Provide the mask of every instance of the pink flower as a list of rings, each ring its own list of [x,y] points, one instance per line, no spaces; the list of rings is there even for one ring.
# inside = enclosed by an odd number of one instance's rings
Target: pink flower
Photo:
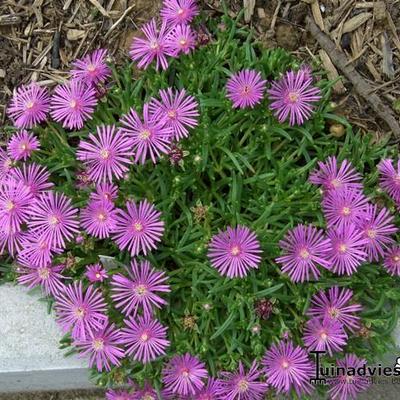
[[[150,156],[151,160],[156,163],[156,158],[161,156],[161,154],[167,154],[170,148],[170,143],[172,138],[173,132],[172,128],[168,126],[163,118],[158,118],[150,114],[149,109],[149,104],[145,103],[143,109],[143,123],[136,111],[132,107],[127,114],[122,117],[120,121],[122,125],[121,131],[128,137],[131,139],[134,151],[135,151],[135,162],[145,163],[147,156]]]
[[[97,49],[83,58],[79,60],[74,61],[72,64],[73,69],[70,71],[73,79],[81,80],[88,85],[95,85],[99,83],[105,82],[107,78],[111,76],[111,70],[106,63],[106,60],[108,51],[105,49]]]
[[[124,320],[126,327],[122,329],[121,341],[125,344],[127,356],[132,356],[134,360],[140,361],[145,364],[156,359],[160,356],[166,354],[165,349],[171,344],[167,339],[167,328],[160,324],[159,321],[147,314],[143,316],[138,316],[136,320],[132,317]]]
[[[112,276],[111,286],[112,298],[115,303],[116,308],[120,309],[127,315],[131,315],[136,316],[141,306],[145,315],[152,315],[152,306],[159,308],[168,303],[155,293],[157,292],[169,293],[170,289],[169,285],[165,284],[167,277],[164,272],[158,271],[151,267],[149,261],[143,261],[137,264],[136,260],[132,260],[130,268],[125,267],[128,274],[128,278],[121,274],[116,274]]]
[[[10,173],[12,173],[15,168],[14,169],[14,164],[13,160],[9,157],[5,151],[0,147],[0,180],[3,180],[4,178],[8,178]]]
[[[262,100],[266,85],[266,81],[262,79],[261,73],[255,70],[245,69],[247,70],[242,70],[232,75],[228,80],[226,86],[227,96],[233,103],[233,108],[244,108],[248,107],[252,108]]]
[[[107,181],[112,182],[113,178],[121,179],[129,169],[129,165],[133,163],[130,158],[133,154],[131,147],[131,140],[113,125],[111,126],[106,126],[98,126],[96,135],[89,133],[89,141],[81,141],[77,153],[77,158],[83,162],[88,169],[89,178],[97,183]]]
[[[90,265],[86,266],[86,270],[85,275],[89,280],[91,283],[98,282],[102,282],[109,277],[106,271],[102,265],[98,264],[93,264],[95,265]]]
[[[161,17],[169,24],[172,26],[179,24],[187,24],[191,22],[195,16],[199,15],[199,11],[196,0],[164,0],[163,7],[160,12]]]
[[[168,33],[167,26],[165,22],[162,23],[160,30],[157,30],[157,26],[154,17],[150,22],[146,23],[141,29],[144,34],[145,38],[141,38],[135,37],[133,40],[130,51],[131,60],[138,62],[137,67],[145,69],[156,59],[156,69],[158,70],[161,65],[161,69],[167,69],[168,65],[167,56],[173,56],[173,51],[167,40]]]
[[[400,205],[400,158],[397,162],[397,166],[396,170],[393,166],[393,160],[389,159],[384,159],[379,163],[378,168],[379,173],[380,177],[380,187],[395,201],[397,205]]]
[[[199,114],[198,109],[198,103],[194,97],[186,93],[185,89],[181,89],[180,91],[169,88],[166,90],[160,90],[161,102],[153,98],[149,105],[151,114],[156,118],[164,120],[165,124],[172,129],[172,133],[176,142],[189,135],[188,128],[195,128],[198,124],[198,118]]]
[[[144,200],[137,205],[129,200],[126,204],[127,212],[118,208],[117,221],[117,225],[113,237],[121,251],[126,249],[130,251],[131,256],[135,256],[142,252],[145,256],[150,251],[157,248],[157,244],[161,239],[164,229],[164,222],[160,220],[161,213],[156,210],[155,207],[146,200]]]
[[[14,134],[9,141],[7,146],[8,154],[15,160],[25,160],[31,156],[32,152],[39,149],[40,145],[38,140],[33,133],[29,133],[29,132],[25,130],[21,130]]]
[[[90,196],[91,200],[100,201],[104,201],[113,202],[118,196],[118,186],[115,185],[110,183],[105,182],[97,184],[96,187],[96,191],[90,194]]]
[[[216,268],[221,275],[225,275],[231,278],[239,277],[242,278],[248,274],[249,270],[253,268],[257,269],[261,261],[260,253],[262,253],[259,242],[255,234],[248,228],[240,225],[235,228],[228,227],[226,231],[221,232],[213,236],[209,245],[208,257],[213,267]]]
[[[16,252],[21,251],[22,245],[22,240],[24,236],[24,232],[22,230],[13,228],[9,226],[0,227],[0,254],[3,254],[6,247],[9,255],[14,256]]]
[[[97,104],[96,93],[92,87],[87,87],[82,81],[72,80],[63,85],[58,85],[56,88],[51,100],[51,115],[54,120],[61,123],[64,128],[75,129],[81,129],[86,121],[91,118]]]
[[[289,125],[301,125],[311,117],[314,107],[314,103],[318,102],[321,98],[321,93],[319,88],[312,86],[312,77],[304,70],[302,69],[296,72],[292,71],[288,71],[281,80],[273,82],[271,87],[268,91],[269,98],[271,101],[270,108],[281,123],[289,118]]]
[[[180,53],[188,54],[195,49],[197,36],[196,35],[189,25],[176,25],[170,32],[167,37],[166,41],[172,52],[175,57],[179,56]]]
[[[400,246],[396,245],[386,251],[386,252],[383,265],[387,272],[393,276],[400,276]]]
[[[47,119],[46,118],[49,109],[49,95],[47,89],[39,87],[36,83],[31,83],[31,84],[14,89],[13,96],[7,111],[7,113],[14,123],[17,128],[31,128]]]

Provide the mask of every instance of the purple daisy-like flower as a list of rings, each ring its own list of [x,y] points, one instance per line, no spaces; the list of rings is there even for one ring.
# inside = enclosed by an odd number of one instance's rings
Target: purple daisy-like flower
[[[115,231],[118,211],[114,208],[114,204],[108,201],[102,201],[90,200],[87,206],[81,210],[80,218],[82,227],[91,235],[96,238],[103,239],[108,238]]]
[[[278,394],[282,392],[287,393],[294,389],[299,397],[303,392],[308,394],[312,391],[312,386],[309,381],[314,376],[315,372],[313,364],[309,359],[306,351],[299,346],[295,346],[291,341],[281,341],[277,344],[273,344],[269,350],[267,350],[265,355],[262,360],[262,364],[267,378],[267,383],[277,390]]]
[[[198,124],[198,118],[199,114],[198,109],[198,103],[194,97],[186,93],[185,89],[175,90],[169,88],[166,90],[160,90],[161,103],[159,100],[153,98],[149,105],[151,114],[160,119],[164,119],[165,124],[171,128],[175,140],[178,141],[185,137],[188,137],[189,133],[188,128],[195,128]]]
[[[8,178],[10,173],[12,173],[15,168],[13,167],[15,166],[13,161],[1,147],[0,148],[0,180],[3,180],[4,178]]]
[[[212,237],[209,246],[208,256],[213,267],[217,269],[221,275],[225,275],[231,278],[239,277],[242,278],[247,275],[251,268],[257,269],[261,261],[260,253],[262,253],[260,245],[255,233],[245,226],[238,225],[236,228],[228,227],[226,231],[220,232]]]
[[[105,394],[107,400],[133,400],[133,395],[128,392],[129,391],[122,390],[118,390],[108,389]]]
[[[127,211],[118,209],[117,220],[117,224],[113,238],[121,250],[126,249],[130,251],[131,256],[135,256],[141,252],[145,255],[150,251],[157,248],[157,243],[159,242],[164,231],[164,222],[160,220],[161,213],[155,209],[154,205],[145,200],[136,205],[133,201],[128,201],[126,204]]]
[[[111,183],[105,182],[97,184],[96,187],[96,191],[90,194],[90,196],[91,200],[98,201],[104,201],[113,202],[118,196],[118,186],[115,185]]]
[[[331,357],[334,352],[341,352],[344,346],[346,346],[348,337],[343,327],[342,323],[337,320],[329,318],[313,318],[306,323],[304,332],[303,341],[310,351],[326,351]]]
[[[122,347],[121,336],[120,330],[116,328],[114,324],[105,326],[98,330],[89,331],[85,338],[78,338],[73,344],[79,350],[79,357],[89,357],[89,367],[96,366],[97,370],[101,372],[102,370],[110,371],[113,366],[121,366],[120,360],[124,357],[125,353]]]
[[[397,245],[387,250],[385,255],[383,265],[387,272],[393,276],[400,276],[400,246],[397,246]]]
[[[323,189],[327,193],[344,189],[362,190],[361,175],[355,170],[350,161],[345,159],[341,163],[339,168],[336,157],[328,157],[325,162],[318,161],[318,167],[312,171],[309,178],[309,182],[315,185],[321,185]]]
[[[312,77],[303,69],[296,72],[292,71],[287,71],[283,78],[278,81],[274,81],[268,92],[269,97],[271,101],[270,108],[281,123],[289,118],[289,125],[301,125],[311,117],[314,107],[314,103],[318,102],[321,98],[321,92],[319,88],[312,86]]]
[[[220,385],[220,381],[211,377],[207,379],[207,383],[203,388],[197,391],[193,397],[193,400],[216,400],[220,398],[218,394],[219,393]]]
[[[98,183],[106,181],[112,182],[114,176],[120,180],[129,169],[129,165],[132,164],[131,156],[134,154],[131,149],[132,141],[113,125],[111,126],[103,126],[97,126],[97,135],[89,134],[89,140],[80,142],[76,157],[83,162],[87,168],[90,179]]]
[[[88,85],[95,85],[102,82],[106,81],[111,75],[111,69],[107,66],[106,59],[109,52],[105,49],[97,49],[83,58],[72,63],[72,68],[70,72],[73,78],[81,80]]]
[[[124,344],[126,348],[126,354],[134,357],[132,358],[145,364],[156,359],[161,356],[166,354],[165,351],[170,344],[169,340],[167,340],[167,328],[162,325],[159,321],[155,319],[149,314],[145,314],[144,316],[138,316],[137,319],[130,317],[124,321],[126,325],[122,330],[121,340]]]
[[[33,163],[28,165],[24,163],[20,168],[14,168],[11,174],[12,178],[19,182],[22,182],[25,186],[30,194],[35,198],[37,198],[41,192],[45,191],[53,187],[53,183],[48,181],[50,175],[46,168],[37,164]]]
[[[380,177],[380,186],[399,206],[400,202],[400,158],[398,161],[396,170],[393,165],[393,160],[389,159],[383,159],[378,165],[378,169]]]
[[[177,57],[180,53],[188,54],[195,49],[197,37],[195,33],[189,25],[182,25],[182,24],[174,27],[169,33],[166,39],[166,41],[171,49],[173,56]]]
[[[7,114],[14,123],[17,128],[30,128],[46,120],[47,114],[49,110],[49,106],[50,98],[47,89],[39,87],[36,83],[31,83],[31,84],[14,89],[13,96],[7,110]]]
[[[156,391],[151,385],[149,382],[145,381],[142,389],[138,387],[136,387],[136,389],[132,395],[132,400],[158,400],[158,396]]]
[[[92,264],[94,265],[90,265],[86,266],[86,270],[85,275],[89,280],[91,283],[98,282],[102,282],[109,277],[104,267],[100,264]]]
[[[132,260],[130,269],[126,267],[129,277],[119,274],[113,275],[111,283],[112,297],[116,307],[120,309],[127,315],[133,314],[135,317],[139,311],[139,307],[143,307],[144,313],[150,315],[152,314],[152,306],[159,308],[168,303],[156,294],[156,292],[170,292],[170,287],[165,283],[168,278],[164,272],[154,270],[148,261],[143,261],[137,264],[136,260]]]
[[[180,24],[187,24],[191,22],[195,16],[199,15],[199,11],[196,0],[165,0],[163,3],[163,7],[160,12],[161,17],[169,24],[173,26]]]
[[[327,221],[328,228],[334,226],[338,226],[351,223],[357,225],[365,218],[365,212],[368,202],[368,198],[365,197],[362,192],[354,189],[347,189],[329,193],[323,200],[322,205],[325,217]]]
[[[158,31],[155,19],[153,18],[150,22],[146,23],[141,29],[145,37],[145,38],[134,37],[129,54],[133,61],[138,62],[137,67],[145,69],[156,59],[156,69],[157,71],[160,67],[165,70],[168,66],[167,56],[173,56],[173,51],[168,42],[167,39],[169,32],[165,20]]]
[[[320,291],[312,297],[311,301],[312,305],[306,313],[313,318],[317,317],[323,319],[328,318],[339,322],[346,328],[353,332],[359,327],[359,317],[353,314],[360,311],[362,308],[360,304],[354,304],[350,302],[353,294],[352,290],[345,288],[339,288],[338,285],[330,288],[327,292]]]
[[[256,361],[254,361],[247,373],[241,362],[239,362],[239,368],[237,372],[229,373],[231,372],[220,372],[221,378],[219,381],[219,387],[218,392],[221,399],[228,400],[262,400],[268,388],[267,384],[259,381],[261,373],[258,370],[258,365]]]
[[[64,289],[64,285],[62,281],[64,277],[61,273],[66,266],[63,264],[59,264],[57,265],[49,265],[41,267],[26,267],[22,269],[21,274],[17,279],[19,284],[25,285],[30,289],[40,285],[47,296],[48,295],[56,296]]]
[[[26,223],[30,216],[30,208],[34,202],[31,194],[23,183],[12,178],[8,179],[3,179],[0,183],[0,228],[9,228],[15,231],[21,230],[20,229],[21,224]]]
[[[9,255],[14,256],[16,252],[21,251],[22,247],[22,241],[25,234],[19,229],[15,229],[9,226],[0,226],[0,254],[4,254],[3,253],[6,247]]]
[[[393,224],[394,218],[385,207],[378,211],[377,205],[368,204],[366,208],[364,218],[358,226],[363,233],[364,237],[367,241],[365,246],[365,250],[368,255],[368,261],[379,261],[381,257],[384,257],[385,249],[394,242],[393,238],[390,236],[397,232],[397,227]]]
[[[331,250],[331,245],[329,240],[324,235],[323,231],[311,226],[298,225],[293,229],[288,231],[284,239],[279,242],[280,247],[284,251],[284,255],[275,260],[283,266],[282,271],[289,274],[290,279],[294,282],[302,282],[310,280],[310,273],[313,275],[314,279],[318,279],[320,275],[317,264],[327,269],[331,269],[331,263],[326,254]]]
[[[74,233],[78,233],[79,222],[77,219],[78,210],[71,205],[71,199],[62,194],[52,191],[48,191],[41,194],[33,204],[30,209],[30,218],[28,225],[32,234],[38,234],[47,242],[52,246],[60,248],[65,248],[66,242],[72,240]]]
[[[368,240],[364,238],[363,233],[353,224],[343,224],[341,226],[328,230],[327,235],[331,243],[331,249],[327,255],[332,264],[331,271],[339,275],[351,275],[367,260],[368,256],[365,250]]]
[[[100,291],[91,285],[84,291],[82,286],[82,282],[80,281],[66,286],[63,292],[56,297],[55,309],[57,317],[57,321],[65,333],[72,329],[71,334],[73,339],[84,340],[89,337],[91,332],[95,332],[102,329],[109,318],[104,313],[108,308]]]
[[[368,377],[355,374],[347,374],[350,368],[356,370],[366,365],[366,360],[360,359],[354,354],[346,354],[344,359],[338,360],[337,359],[336,364],[340,371],[339,375],[327,380],[327,382],[331,387],[328,392],[332,400],[341,400],[356,399],[359,393],[364,391],[369,387]]]
[[[166,124],[164,119],[151,114],[149,111],[149,105],[147,102],[143,107],[143,123],[138,114],[132,107],[126,116],[125,114],[120,121],[122,126],[121,130],[125,135],[131,139],[134,151],[135,151],[135,162],[145,163],[147,156],[149,156],[154,164],[157,162],[156,158],[161,156],[161,154],[168,154],[173,133],[172,128]]]
[[[25,130],[22,130],[15,133],[11,138],[8,143],[7,148],[8,153],[12,159],[17,160],[25,160],[31,156],[32,152],[40,148],[40,144],[37,138],[31,133]]]
[[[52,259],[54,255],[63,253],[63,249],[55,247],[42,235],[29,231],[23,235],[21,239],[21,248],[18,252],[18,260],[22,265],[36,267],[44,267],[52,262]]]
[[[62,85],[58,85],[55,90],[51,100],[51,115],[54,120],[61,123],[64,128],[75,129],[75,128],[80,129],[83,127],[85,121],[91,118],[97,104],[96,92],[92,87],[88,87],[82,80],[73,80]]]
[[[238,72],[229,78],[226,85],[227,96],[233,103],[233,108],[243,108],[250,107],[252,108],[262,100],[266,85],[266,81],[262,79],[261,73],[255,70],[246,69]]]
[[[204,379],[207,378],[208,374],[204,363],[197,358],[188,353],[174,356],[164,367],[162,373],[162,382],[170,389],[172,393],[180,395],[193,395],[204,386]]]

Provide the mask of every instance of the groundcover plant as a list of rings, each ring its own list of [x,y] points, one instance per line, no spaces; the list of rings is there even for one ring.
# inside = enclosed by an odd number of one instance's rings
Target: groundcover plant
[[[17,281],[32,288],[40,286],[64,333],[62,346],[88,359],[96,383],[108,387],[107,399],[262,399],[277,392],[293,398],[310,395],[314,390],[328,390],[331,398],[349,399],[368,386],[361,378],[341,376],[326,387],[313,387],[309,380],[316,375],[311,350],[327,351],[321,364],[357,367],[374,360],[392,347],[391,334],[396,324],[400,265],[400,248],[396,244],[397,207],[400,203],[400,165],[393,165],[394,147],[354,132],[347,122],[335,114],[329,99],[332,83],[282,50],[265,50],[252,38],[251,33],[226,16],[219,21],[205,21],[194,1],[166,0],[158,23],[154,19],[144,26],[142,36],[133,40],[130,64],[119,70],[107,58],[107,50],[98,50],[73,64],[70,80],[50,93],[34,84],[16,89],[7,113],[15,126],[5,128],[10,138],[1,155],[0,217],[3,281]],[[339,139],[328,134],[331,123],[341,124],[346,133]]]

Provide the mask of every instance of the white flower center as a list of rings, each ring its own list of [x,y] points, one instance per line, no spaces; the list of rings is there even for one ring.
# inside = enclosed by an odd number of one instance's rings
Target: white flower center
[[[133,224],[133,229],[138,232],[144,231],[143,230],[143,226],[141,222],[138,221]]]
[[[27,109],[31,109],[33,108],[35,104],[34,101],[30,100],[26,103],[26,107]]]
[[[87,70],[87,71],[92,72],[94,72],[96,70],[96,66],[94,64],[90,63],[89,65],[88,63]]]
[[[100,351],[104,349],[104,340],[101,338],[97,338],[93,340],[93,349],[96,351]]]
[[[139,138],[142,140],[146,140],[151,136],[151,132],[147,129],[146,129],[142,131],[141,131],[139,135]]]
[[[230,251],[231,255],[234,256],[238,256],[240,254],[241,250],[239,246],[237,245],[234,246],[233,245]]]
[[[15,208],[15,203],[13,201],[9,200],[5,202],[5,209],[10,212],[11,211]]]
[[[288,97],[288,98],[291,103],[295,103],[297,102],[299,98],[299,94],[296,92],[289,92]]]
[[[147,289],[144,285],[140,284],[142,285],[139,285],[134,289],[136,294],[139,296],[143,296],[147,293]]]
[[[106,149],[102,149],[101,151],[100,149],[100,154],[101,158],[105,159],[104,160],[109,158],[110,154],[110,152]]]
[[[85,309],[82,307],[77,307],[74,312],[76,318],[81,319],[83,319],[86,313]]]
[[[46,267],[41,267],[43,268],[38,268],[37,273],[38,271],[38,276],[43,280],[47,280],[49,278],[50,274],[50,272],[48,268]]]
[[[243,393],[247,391],[249,387],[249,383],[244,379],[241,379],[237,384],[238,388],[240,393]]]
[[[71,108],[75,109],[77,106],[77,101],[73,99],[74,100],[71,100],[69,104]]]
[[[343,243],[341,243],[340,245],[339,243],[338,250],[341,253],[345,253],[347,250],[347,245]]]
[[[309,252],[306,248],[302,248],[304,249],[301,249],[300,253],[299,253],[301,258],[306,259],[308,259],[310,257],[310,253]]]

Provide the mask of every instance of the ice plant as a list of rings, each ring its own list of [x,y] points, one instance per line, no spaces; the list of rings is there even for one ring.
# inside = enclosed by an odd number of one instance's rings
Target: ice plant
[[[79,223],[77,217],[78,210],[72,206],[70,198],[62,194],[51,191],[48,191],[41,194],[33,204],[30,209],[30,219],[28,223],[31,233],[39,235],[52,246],[60,248],[65,248],[67,242],[72,240],[74,233],[78,232]]]
[[[394,223],[394,218],[386,208],[378,209],[377,205],[367,204],[365,211],[365,215],[358,227],[363,233],[364,237],[367,241],[365,246],[365,250],[368,255],[368,261],[372,262],[381,260],[385,253],[385,249],[395,242],[392,237],[398,230]]]
[[[63,292],[56,296],[55,308],[57,317],[57,321],[65,333],[71,330],[71,335],[73,339],[84,340],[91,337],[91,333],[95,332],[102,329],[108,318],[105,314],[107,308],[105,302],[101,293],[91,285],[84,291],[81,280],[79,283],[75,281],[74,283],[66,286]]]
[[[24,236],[24,232],[22,230],[13,228],[9,226],[0,226],[0,254],[4,254],[6,247],[9,255],[13,256],[21,250],[22,244],[22,240]]]
[[[123,390],[118,390],[108,389],[105,394],[106,396],[106,400],[132,400],[133,398],[131,394],[127,391]]]
[[[177,57],[180,53],[188,54],[195,49],[196,45],[196,40],[197,38],[195,33],[189,25],[182,25],[182,24],[174,27],[170,32],[167,37],[166,41],[171,50],[173,56]]]
[[[107,53],[108,53],[106,49],[98,49],[87,55],[84,58],[77,60],[72,63],[72,68],[70,72],[73,79],[81,80],[88,85],[95,85],[99,83],[105,82],[111,75],[111,71],[110,67],[106,64]]]
[[[49,107],[50,98],[47,89],[39,87],[36,83],[31,83],[31,84],[14,89],[13,95],[11,101],[7,110],[7,114],[14,123],[17,128],[30,128],[42,122],[46,119]]]
[[[365,217],[366,208],[369,200],[360,191],[353,189],[345,189],[336,192],[328,193],[325,197],[322,203],[325,218],[327,222],[328,228],[334,226],[338,226],[351,223],[358,225]]]
[[[75,340],[73,344],[78,349],[80,357],[89,357],[89,366],[91,367],[95,366],[99,372],[104,370],[110,371],[113,366],[120,366],[121,364],[120,360],[124,357],[125,353],[123,349],[120,334],[120,330],[116,328],[114,324],[108,325],[107,324],[97,330],[89,330],[85,338],[82,337]]]
[[[260,103],[263,98],[266,85],[266,81],[262,79],[261,73],[259,71],[246,69],[247,70],[242,70],[232,75],[228,80],[226,86],[227,96],[233,103],[233,108],[245,108],[249,107],[253,108],[256,104]]]
[[[170,292],[170,287],[164,282],[168,279],[164,272],[158,271],[151,267],[149,261],[141,261],[139,264],[136,260],[132,260],[130,268],[126,267],[128,274],[128,278],[121,274],[113,274],[111,284],[112,297],[116,307],[120,309],[127,315],[131,315],[136,316],[140,307],[143,308],[145,314],[151,315],[153,306],[160,308],[167,303],[167,302],[155,293],[159,292],[164,293]]]
[[[196,357],[188,353],[174,356],[164,367],[162,373],[162,378],[163,382],[172,393],[179,395],[193,395],[204,386],[204,380],[208,375],[205,364]]]
[[[314,279],[318,279],[320,275],[317,265],[330,269],[331,263],[326,254],[331,250],[331,244],[322,231],[311,225],[306,226],[302,225],[298,225],[293,229],[288,231],[284,239],[278,242],[284,254],[275,260],[282,265],[282,272],[289,274],[290,279],[294,282],[302,282],[310,280],[310,273]]]
[[[326,351],[331,357],[334,352],[341,352],[343,348],[347,343],[347,335],[343,327],[342,323],[335,319],[327,318],[313,318],[306,323],[304,332],[303,341],[310,351]]]
[[[22,268],[21,273],[17,279],[19,284],[26,285],[29,289],[33,288],[37,286],[41,286],[45,294],[55,296],[59,294],[64,288],[64,285],[62,281],[64,277],[61,273],[65,267],[65,264],[50,265],[40,267],[26,267]]]
[[[368,376],[364,376],[356,374],[351,374],[347,372],[351,369],[356,371],[366,365],[366,360],[360,359],[354,354],[346,354],[344,359],[335,361],[339,371],[339,375],[327,380],[327,382],[331,387],[328,392],[331,400],[341,400],[356,399],[359,393],[363,392],[368,388],[369,384]]]
[[[365,247],[368,242],[368,240],[364,238],[363,233],[353,224],[343,224],[336,228],[331,228],[327,234],[331,244],[331,249],[327,255],[332,264],[331,271],[339,275],[351,275],[357,271],[358,267],[367,260],[368,256],[365,250]]]
[[[77,80],[72,80],[64,84],[57,86],[51,99],[51,115],[54,120],[62,124],[63,128],[76,129],[81,129],[86,121],[91,118],[97,104],[96,93],[94,89],[85,85],[83,81]]]
[[[0,181],[0,228],[9,228],[15,231],[21,230],[20,229],[21,224],[26,223],[30,216],[30,208],[33,203],[33,196],[26,187],[23,182],[10,178],[6,178]]]
[[[114,202],[116,199],[118,195],[118,186],[115,185],[107,182],[103,182],[96,185],[95,192],[92,192],[90,195],[91,200],[99,201],[103,201]]]
[[[156,391],[151,385],[149,382],[145,381],[142,389],[138,387],[136,387],[136,389],[132,395],[132,400],[158,400],[158,396]]]
[[[154,17],[150,22],[146,23],[141,29],[145,37],[144,38],[134,37],[129,54],[134,62],[138,62],[137,66],[140,68],[147,69],[150,64],[156,59],[156,71],[160,68],[167,69],[168,65],[167,56],[173,56],[173,51],[168,42],[167,37],[169,33],[169,29],[164,21],[158,31],[156,21]]]
[[[80,218],[82,227],[84,229],[91,235],[96,238],[103,239],[108,238],[114,232],[116,227],[117,209],[114,208],[114,204],[108,201],[102,201],[90,200],[87,206],[81,210]]]
[[[117,219],[117,223],[113,237],[121,251],[126,249],[130,252],[131,256],[135,256],[142,252],[145,256],[151,249],[156,249],[158,243],[161,239],[164,229],[164,222],[160,220],[161,213],[155,209],[154,205],[150,204],[146,199],[137,204],[128,200],[126,204],[127,211],[122,210],[118,210]]]
[[[165,124],[172,129],[172,133],[175,140],[178,141],[189,135],[188,129],[196,127],[198,124],[199,111],[198,113],[198,104],[195,98],[187,93],[185,89],[177,90],[170,88],[158,91],[162,101],[153,98],[149,105],[151,114],[159,118],[164,119]]]
[[[225,275],[231,278],[239,277],[242,278],[248,274],[249,270],[253,268],[257,269],[261,261],[261,247],[255,233],[245,226],[238,225],[236,228],[229,227],[224,231],[220,232],[212,237],[208,247],[208,257],[213,267],[217,269],[221,275]]]
[[[91,283],[100,282],[102,282],[109,277],[104,267],[100,264],[93,264],[91,265],[86,266],[86,270],[85,275]]]
[[[135,153],[135,162],[145,163],[147,157],[150,157],[154,165],[162,154],[167,154],[169,150],[173,132],[172,128],[166,124],[164,119],[151,114],[149,110],[149,105],[147,102],[143,107],[143,122],[137,113],[133,108],[125,115],[120,120],[122,127],[121,131],[130,139]]]
[[[180,24],[187,24],[191,22],[195,16],[199,15],[199,11],[196,0],[165,0],[163,3],[163,7],[160,12],[161,17],[169,24],[173,26]]]
[[[400,158],[397,162],[396,169],[393,165],[393,160],[389,159],[384,159],[379,163],[378,168],[380,179],[380,187],[400,206]]]
[[[31,133],[23,129],[15,133],[11,138],[8,143],[7,148],[8,153],[13,160],[22,160],[26,161],[31,155],[33,151],[38,150],[40,146],[40,144],[38,140],[33,133]]]
[[[352,302],[353,291],[346,288],[340,288],[337,286],[332,286],[327,292],[321,291],[314,295],[311,300],[311,305],[306,314],[312,317],[327,318],[340,322],[344,327],[353,332],[359,327],[359,317],[354,314],[358,312],[362,309],[361,305]]]
[[[9,173],[12,173],[15,168],[15,164],[13,161],[4,150],[0,146],[0,179],[3,180],[3,178],[7,177],[8,179]]]
[[[45,167],[39,165],[34,163],[28,164],[24,163],[21,167],[14,168],[11,172],[11,176],[18,182],[22,182],[32,196],[32,197],[37,198],[41,192],[45,191],[53,187],[53,183],[49,181],[50,174]]]
[[[315,374],[315,370],[313,365],[309,359],[305,350],[289,341],[281,341],[277,344],[273,344],[266,352],[262,360],[262,364],[267,378],[266,383],[275,388],[278,393],[284,393],[289,394],[293,388],[299,397],[303,393],[309,394],[312,390],[310,380]]]
[[[281,123],[288,119],[291,126],[296,125],[301,125],[310,118],[315,107],[315,103],[321,99],[321,92],[319,88],[313,86],[312,82],[312,78],[303,68],[298,71],[289,71],[278,81],[274,81],[270,89],[268,89],[268,95],[271,102],[270,108]]]
[[[113,178],[121,179],[129,169],[129,165],[132,164],[131,157],[133,153],[131,148],[132,144],[131,140],[113,125],[109,126],[102,125],[97,127],[97,131],[95,135],[90,132],[88,139],[80,142],[77,153],[77,158],[84,163],[90,179],[97,183],[108,181],[112,182]]]
[[[384,259],[383,265],[384,267],[390,275],[395,276],[400,276],[400,246],[396,245],[387,250]]]
[[[350,161],[345,159],[338,165],[337,157],[328,157],[326,162],[318,161],[318,167],[311,172],[309,179],[310,183],[322,186],[323,190],[327,193],[344,189],[362,190],[361,175],[355,170]]]
[[[167,339],[167,327],[165,327],[158,321],[148,314],[143,315],[145,316],[137,316],[136,319],[132,317],[124,320],[126,326],[122,330],[121,340],[126,349],[126,354],[136,360],[145,364],[150,362],[165,354],[166,347],[169,347],[170,343]]]
[[[221,372],[220,375],[218,392],[219,396],[225,400],[261,400],[265,398],[265,394],[268,388],[268,385],[260,380],[261,373],[258,369],[258,365],[255,360],[247,373],[241,361],[239,365],[238,371],[232,373],[230,372]]]
[[[201,389],[195,392],[197,393],[193,396],[193,400],[217,400],[220,398],[218,394],[219,392],[220,385],[220,381],[217,379],[210,377],[209,377],[207,381],[207,384]]]

